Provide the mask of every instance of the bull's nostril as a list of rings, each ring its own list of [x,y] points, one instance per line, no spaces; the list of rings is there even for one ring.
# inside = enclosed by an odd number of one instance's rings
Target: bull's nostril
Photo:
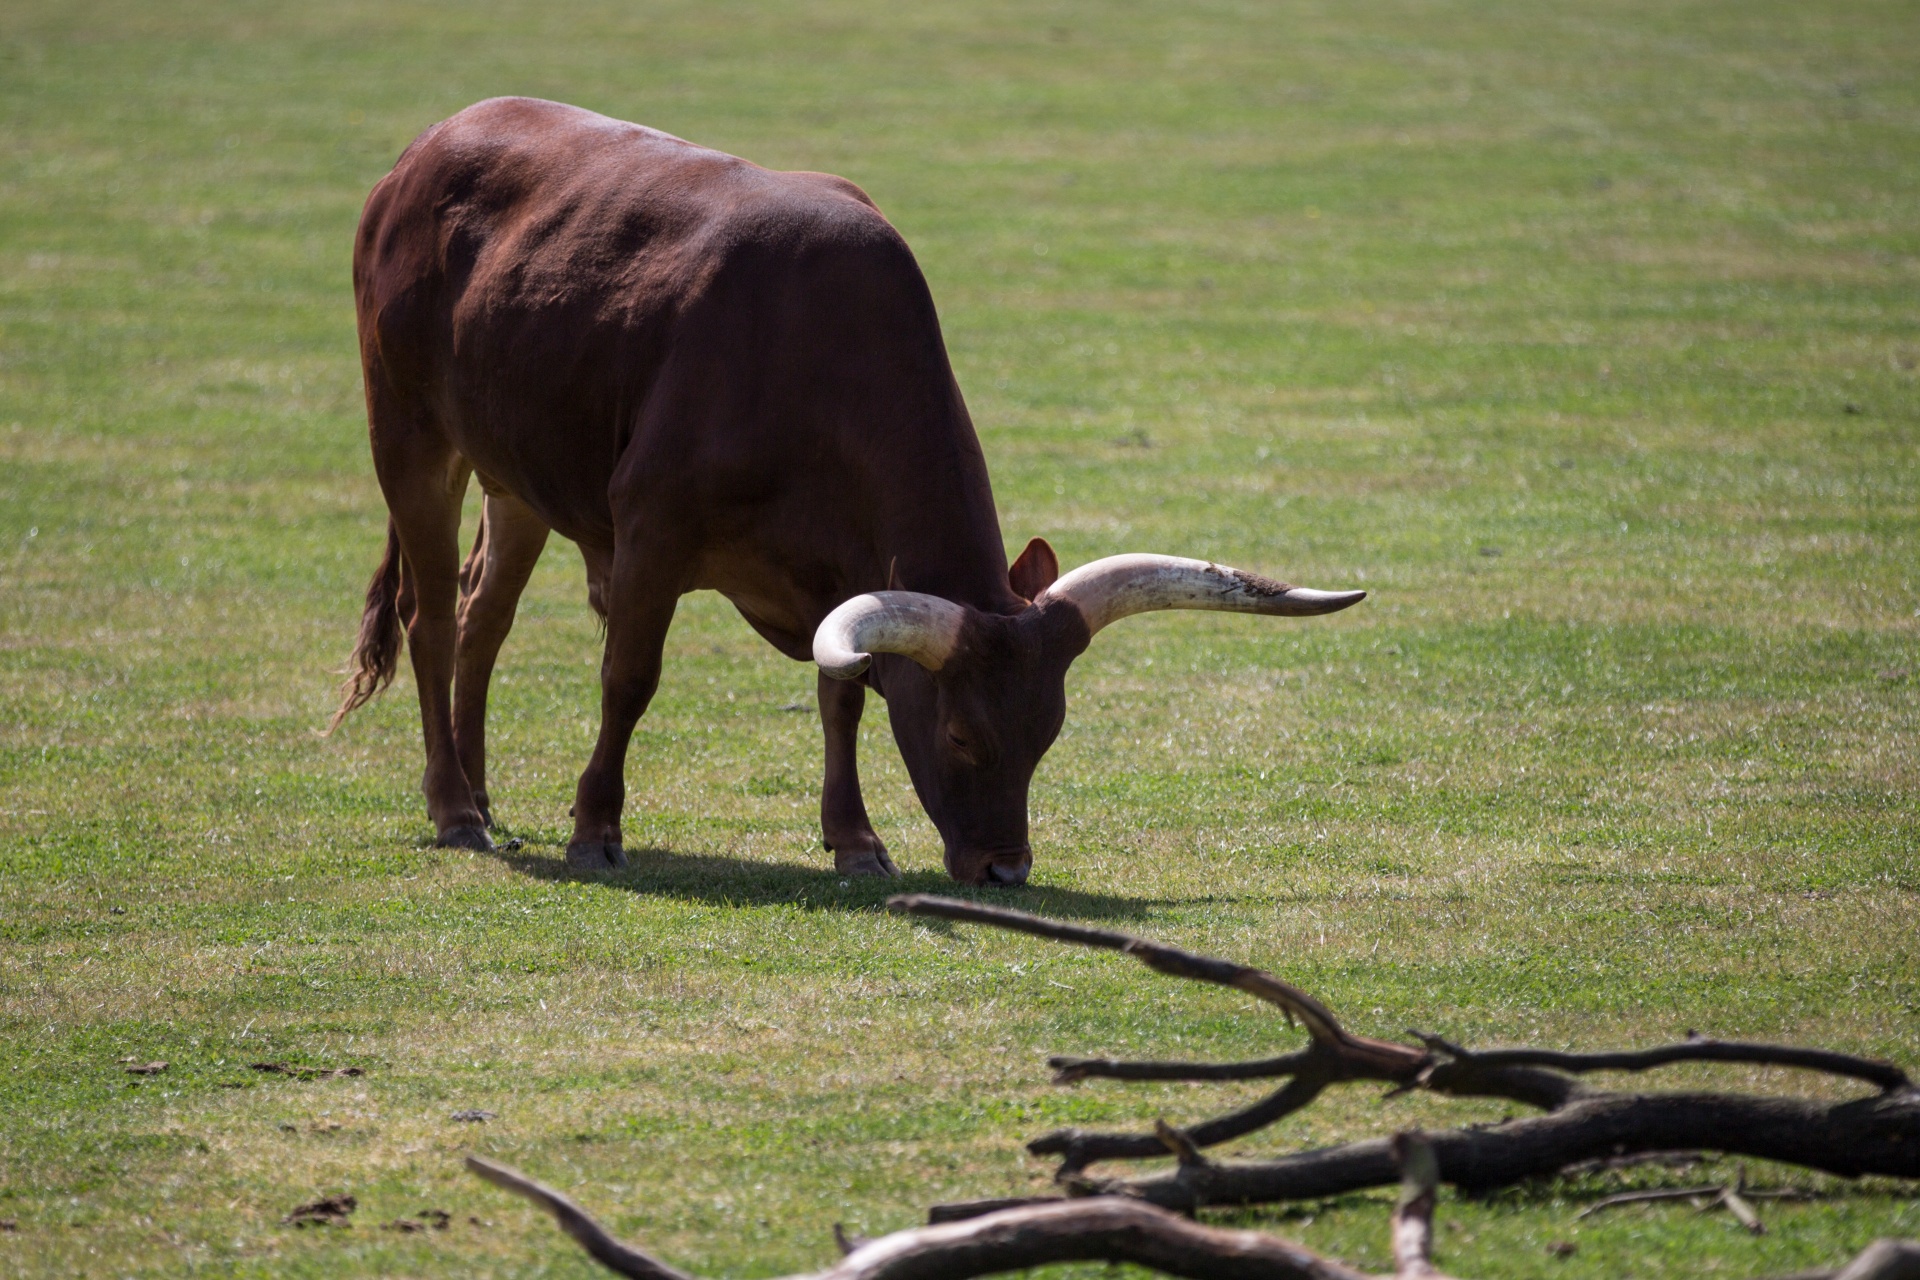
[[[950,847],[945,854],[946,869],[953,878],[964,883],[989,886],[1017,886],[1027,883],[1032,861],[1031,851],[1023,848],[1010,850],[1005,846],[990,846],[991,851],[976,851],[956,852]]]

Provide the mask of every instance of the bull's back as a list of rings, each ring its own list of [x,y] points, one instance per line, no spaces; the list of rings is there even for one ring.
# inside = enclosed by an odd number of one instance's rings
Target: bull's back
[[[644,127],[536,99],[496,99],[473,106],[422,134],[371,193],[362,219],[353,268],[366,369],[438,430],[488,479],[520,495],[565,535],[594,543],[611,536],[607,485],[677,342],[693,331],[709,346],[732,330],[754,331],[765,296],[792,292],[787,276],[825,249],[891,255],[912,275],[908,292],[925,287],[898,237],[853,185],[821,175],[776,173]]]

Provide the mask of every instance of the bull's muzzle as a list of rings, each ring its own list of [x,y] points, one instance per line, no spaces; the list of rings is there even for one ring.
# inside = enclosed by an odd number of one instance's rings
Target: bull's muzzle
[[[957,881],[967,884],[1013,886],[1025,884],[1031,871],[1032,857],[1030,846],[1023,845],[1015,849],[954,851],[950,848],[945,852],[944,861],[950,876]]]

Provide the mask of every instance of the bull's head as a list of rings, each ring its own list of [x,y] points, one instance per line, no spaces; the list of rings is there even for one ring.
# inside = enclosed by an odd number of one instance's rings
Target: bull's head
[[[1160,555],[1121,555],[1098,560],[1061,577],[1052,548],[1036,538],[1008,572],[1013,589],[1030,604],[1018,613],[996,615],[928,594],[891,590],[857,596],[838,607],[820,624],[814,639],[814,658],[828,676],[850,680],[866,673],[876,654],[900,655],[911,662],[887,663],[882,691],[888,701],[890,722],[916,792],[944,840],[946,870],[962,882],[1019,884],[1030,874],[1027,792],[1036,766],[1057,735],[1064,718],[1066,670],[1100,629],[1126,616],[1160,609],[1200,609],[1284,616],[1316,615],[1341,610],[1365,598],[1365,591],[1327,592],[1295,587],[1213,563]]]

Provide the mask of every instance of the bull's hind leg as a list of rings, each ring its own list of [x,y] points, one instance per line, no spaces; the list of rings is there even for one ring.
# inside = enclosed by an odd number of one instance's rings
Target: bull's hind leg
[[[835,680],[822,673],[818,679],[818,700],[825,740],[825,773],[821,803],[821,821],[825,847],[834,854],[836,870],[841,874],[895,876],[900,874],[872,826],[860,791],[856,755],[858,725],[864,707],[865,687],[859,680]]]
[[[451,688],[455,664],[460,563],[458,529],[470,466],[428,425],[396,405],[369,368],[371,433],[375,465],[402,556],[398,606],[417,683],[427,761],[422,786],[439,845],[485,850],[492,847],[456,750],[452,721]]]
[[[549,528],[530,508],[509,494],[490,492],[485,496],[479,530],[461,575],[453,717],[453,732],[457,757],[486,827],[495,826],[485,779],[485,721],[490,677],[500,648],[512,626],[519,599],[549,537]]]

